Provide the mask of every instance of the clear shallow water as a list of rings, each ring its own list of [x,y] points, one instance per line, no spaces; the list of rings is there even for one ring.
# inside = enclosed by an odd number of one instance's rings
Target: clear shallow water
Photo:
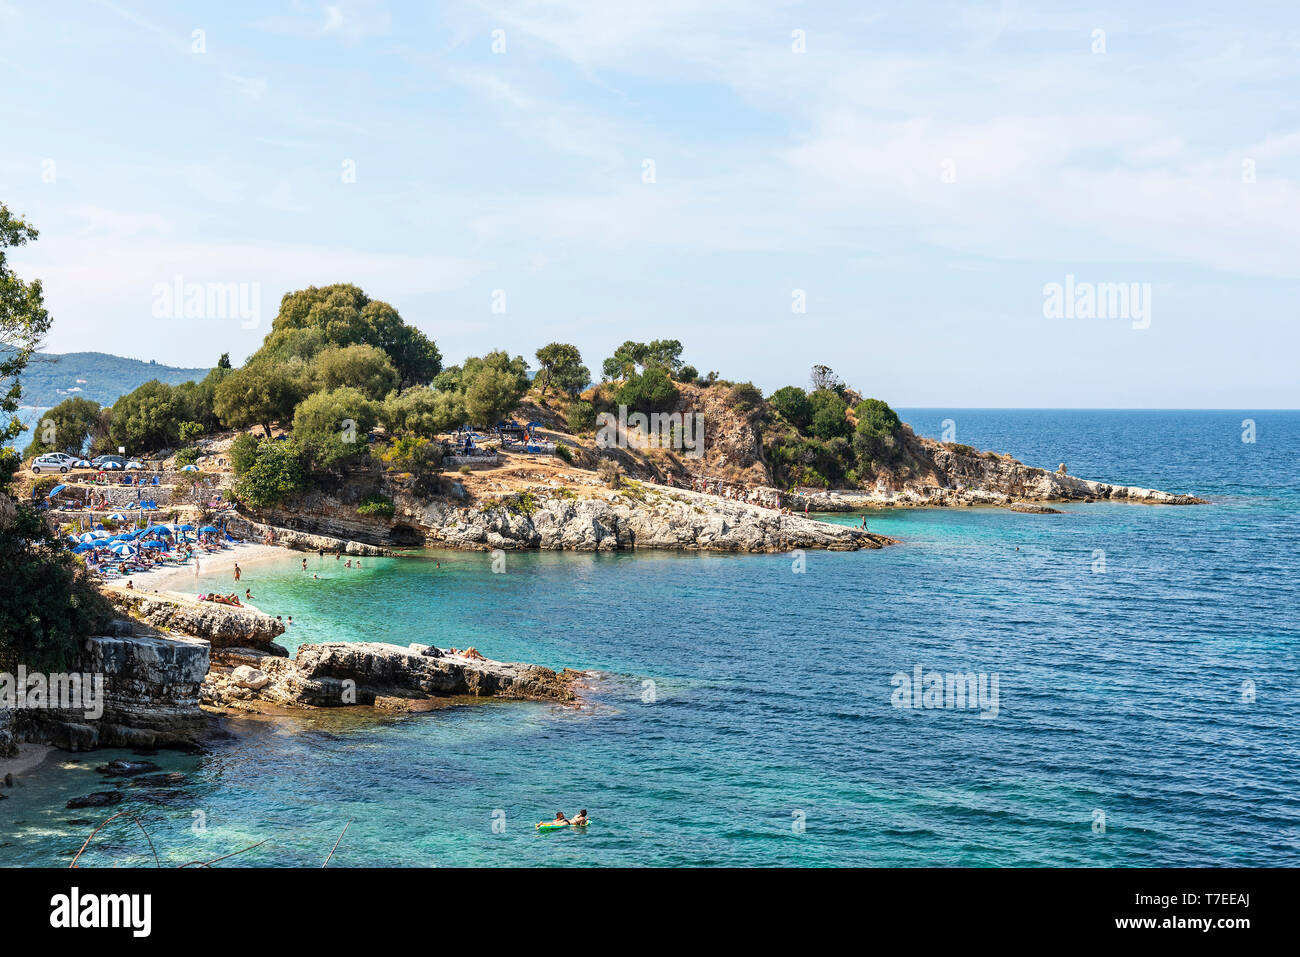
[[[883,552],[807,554],[805,574],[793,574],[791,556],[508,554],[506,574],[491,575],[488,555],[430,551],[415,559],[366,560],[360,571],[314,557],[248,566],[244,582],[265,610],[295,617],[288,644],[331,639],[474,645],[493,657],[596,670],[585,709],[507,702],[454,707],[426,715],[375,719],[334,712],[284,722],[230,721],[234,737],[203,757],[163,755],[152,760],[187,773],[186,785],[163,794],[129,787],[133,799],[163,857],[178,863],[269,842],[229,863],[319,865],[349,818],[354,820],[331,865],[1133,865],[1300,865],[1300,732],[1296,562],[1300,413],[911,410],[903,418],[936,438],[946,417],[957,420],[957,440],[1052,467],[1064,459],[1073,474],[1202,494],[1214,503],[1194,509],[1092,504],[1049,517],[985,509],[871,512],[869,527],[904,540]],[[65,810],[67,798],[106,787],[92,767],[116,755],[101,751],[72,766],[48,767],[0,803],[0,864],[64,863],[90,830],[67,820],[106,818],[107,812]],[[976,711],[894,709],[892,674],[925,669],[999,674],[999,717],[983,721]],[[82,863],[152,863],[142,838],[115,824]],[[535,834],[535,821],[587,806],[595,822],[586,833]],[[1241,419],[1256,419],[1258,442],[1241,443]],[[1255,681],[1256,701],[1243,702],[1242,683]],[[1096,810],[1105,811],[1106,833],[1093,833]],[[505,832],[493,832],[493,811],[504,812]],[[655,702],[643,702],[644,682],[654,681]],[[1105,573],[1093,572],[1097,549],[1105,552]]]

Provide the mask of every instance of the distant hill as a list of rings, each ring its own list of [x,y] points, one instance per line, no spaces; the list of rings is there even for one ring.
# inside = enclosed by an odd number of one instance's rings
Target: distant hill
[[[120,396],[155,378],[172,385],[203,378],[210,370],[206,368],[181,368],[97,352],[82,352],[63,354],[37,353],[22,374],[22,405],[42,409],[51,407],[71,397],[78,396],[95,401],[102,405],[110,405]]]

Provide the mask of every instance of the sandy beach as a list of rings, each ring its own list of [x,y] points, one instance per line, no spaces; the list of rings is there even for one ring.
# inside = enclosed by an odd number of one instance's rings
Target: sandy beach
[[[294,550],[281,546],[256,543],[235,543],[217,553],[201,553],[196,556],[198,572],[194,562],[185,565],[159,567],[136,573],[105,583],[106,588],[124,590],[126,581],[131,580],[134,591],[173,591],[185,593],[193,592],[197,575],[232,570],[237,561],[242,568],[255,563],[293,554]],[[232,591],[235,585],[232,573],[230,580]]]

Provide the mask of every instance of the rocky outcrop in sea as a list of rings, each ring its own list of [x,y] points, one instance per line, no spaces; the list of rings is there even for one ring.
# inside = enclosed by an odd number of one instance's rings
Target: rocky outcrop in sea
[[[374,642],[333,642],[301,646],[293,660],[246,649],[232,649],[218,653],[202,691],[203,703],[207,707],[260,712],[267,706],[329,708],[367,705],[382,710],[418,710],[438,699],[463,696],[573,702],[576,672],[557,672],[537,665],[501,662],[420,645],[406,647]]]

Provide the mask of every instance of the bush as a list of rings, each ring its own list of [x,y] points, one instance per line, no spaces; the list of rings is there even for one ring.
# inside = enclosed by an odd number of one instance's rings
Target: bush
[[[197,461],[200,456],[199,450],[190,446],[178,452],[175,457],[175,465],[178,467],[193,464]]]
[[[677,380],[684,383],[693,383],[699,378],[699,374],[696,368],[690,365],[685,365],[679,371],[676,376]]]
[[[249,433],[242,433],[233,440],[229,450],[233,469],[236,477],[243,476],[255,461],[259,444],[258,439]]]
[[[808,397],[812,413],[809,430],[817,438],[828,440],[838,437],[848,438],[852,432],[852,428],[846,416],[848,406],[844,399],[832,389],[818,389]]]
[[[305,486],[302,451],[295,441],[283,441],[263,440],[258,446],[255,459],[235,488],[235,494],[241,502],[255,508],[269,507],[302,490]]]
[[[763,406],[763,396],[760,390],[750,382],[736,383],[731,390],[731,400],[738,411],[744,412]]]
[[[573,450],[567,445],[557,441],[555,452],[558,458],[568,463],[573,464],[575,457]]]
[[[179,437],[182,442],[190,442],[199,438],[205,434],[206,430],[202,423],[193,421],[185,421],[180,424],[179,429]]]
[[[675,405],[679,396],[679,391],[667,373],[660,366],[652,366],[640,374],[629,377],[618,390],[615,395],[615,402],[632,410],[646,413],[667,411]]]
[[[597,473],[600,479],[610,488],[618,488],[622,482],[623,471],[620,465],[612,459],[603,458],[598,462]]]
[[[437,471],[441,464],[442,454],[440,446],[424,436],[402,436],[393,441],[380,454],[381,461],[391,470],[419,475],[424,475]]]
[[[392,518],[395,514],[395,506],[392,500],[379,494],[375,494],[367,497],[357,508],[357,514],[364,516],[375,516],[387,518]]]
[[[470,475],[473,471],[472,467],[467,464],[461,466],[458,470],[460,474],[465,475]]]
[[[582,435],[588,433],[594,429],[596,421],[596,411],[592,403],[584,400],[578,400],[570,404],[566,418],[567,425],[571,434]]]
[[[345,386],[332,391],[315,393],[300,403],[294,414],[294,438],[301,446],[314,466],[320,469],[333,469],[367,456],[369,452],[366,437],[375,426],[379,413],[379,405],[357,389]]]
[[[801,431],[806,430],[810,423],[812,411],[807,394],[799,386],[787,386],[776,391],[768,398],[768,404],[784,419]]]

